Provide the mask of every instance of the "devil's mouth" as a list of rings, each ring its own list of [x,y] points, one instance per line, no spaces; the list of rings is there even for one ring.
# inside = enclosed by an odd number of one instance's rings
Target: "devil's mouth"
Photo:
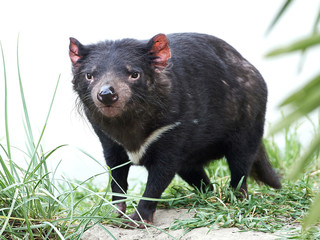
[[[111,118],[120,116],[122,114],[123,110],[124,109],[119,106],[111,105],[104,105],[100,104],[97,106],[101,114],[108,118]]]
[[[113,108],[115,106],[111,105],[104,105],[103,108]]]

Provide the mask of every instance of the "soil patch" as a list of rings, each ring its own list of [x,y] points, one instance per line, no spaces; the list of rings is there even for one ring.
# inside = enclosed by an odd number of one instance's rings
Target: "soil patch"
[[[249,231],[243,232],[236,228],[230,228],[212,229],[211,231],[206,227],[198,228],[188,232],[182,229],[176,230],[170,229],[176,219],[181,219],[180,220],[192,218],[195,212],[189,212],[185,209],[158,209],[155,215],[154,226],[163,230],[163,231],[150,227],[147,229],[126,229],[120,228],[110,225],[104,225],[107,231],[98,225],[94,227],[83,234],[82,240],[103,240],[116,239],[131,240],[154,239],[160,240],[173,239],[191,240],[196,239],[207,240],[211,239],[228,240],[232,239],[243,240],[254,240],[258,239],[269,240],[278,239],[282,234],[275,234],[259,232]],[[108,230],[113,236],[109,235]]]

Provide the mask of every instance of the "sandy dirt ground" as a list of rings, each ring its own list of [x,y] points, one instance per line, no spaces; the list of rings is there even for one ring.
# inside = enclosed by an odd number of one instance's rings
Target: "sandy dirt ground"
[[[230,228],[214,229],[210,231],[208,227],[198,228],[186,233],[185,233],[183,229],[177,230],[170,230],[170,227],[176,219],[182,219],[192,218],[193,213],[183,209],[178,210],[172,209],[159,209],[155,215],[154,224],[157,228],[165,230],[161,231],[154,228],[150,228],[141,230],[139,229],[125,229],[109,225],[103,225],[114,237],[114,238],[105,230],[102,227],[96,226],[84,233],[82,240],[107,240],[111,239],[132,240],[152,239],[161,240],[171,239],[192,240],[207,240],[211,239],[224,240],[254,240],[259,239],[268,240],[277,239],[284,237],[284,233],[278,233],[274,234],[268,233],[250,231],[244,232],[236,228]]]

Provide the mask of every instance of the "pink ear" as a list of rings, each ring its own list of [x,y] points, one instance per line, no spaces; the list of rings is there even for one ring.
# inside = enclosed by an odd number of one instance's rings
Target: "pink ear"
[[[158,71],[164,70],[163,69],[168,65],[167,61],[171,56],[171,54],[169,46],[169,42],[165,34],[159,34],[155,36],[154,36],[151,41],[154,42],[151,44],[153,44],[151,49],[150,52],[151,54],[154,58],[152,64]]]
[[[70,58],[72,62],[72,64],[74,64],[80,59],[81,59],[82,56],[79,55],[79,45],[80,45],[79,41],[74,38],[70,38],[69,53]]]

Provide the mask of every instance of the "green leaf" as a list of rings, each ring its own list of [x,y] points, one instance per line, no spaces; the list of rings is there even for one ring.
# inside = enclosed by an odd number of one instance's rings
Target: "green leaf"
[[[286,128],[289,128],[292,123],[293,123],[302,117],[307,117],[307,114],[312,112],[314,110],[319,107],[319,104],[316,102],[311,102],[313,103],[309,105],[309,102],[308,102],[305,104],[293,111],[280,121],[278,122],[272,127],[271,128],[268,134],[269,136],[273,135]],[[320,102],[320,96],[316,96],[319,100]]]
[[[295,161],[294,165],[291,169],[288,175],[288,178],[292,180],[296,180],[300,174],[304,171],[305,167],[313,160],[313,154],[319,149],[320,143],[320,130],[319,130],[317,135],[314,138],[312,142],[308,148],[304,153],[299,159]]]
[[[284,4],[271,23],[266,32],[266,35],[268,35],[274,27],[279,20],[283,15],[286,10],[287,10],[289,6],[293,1],[291,0],[287,0]]]
[[[319,219],[320,215],[320,192],[315,199],[309,211],[307,216],[304,221],[303,227],[306,228],[310,226],[316,222]]]
[[[289,53],[297,51],[303,51],[307,49],[316,45],[320,44],[320,34],[316,34],[314,35],[313,35],[297,41],[287,46],[281,47],[271,51],[268,53],[267,53],[266,57],[272,57],[277,56],[283,54]]]
[[[301,89],[291,95],[280,104],[280,107],[282,107],[289,104],[293,104],[297,105],[298,104],[311,94],[317,92],[317,94],[319,94],[320,86],[320,74],[310,81]]]
[[[301,89],[294,93],[286,99],[281,103],[280,108],[285,106],[292,110],[287,116],[273,126],[270,131],[268,135],[272,135],[280,131],[285,128],[287,128],[294,122],[300,118],[306,116],[320,106],[320,74],[314,78],[307,84]]]

